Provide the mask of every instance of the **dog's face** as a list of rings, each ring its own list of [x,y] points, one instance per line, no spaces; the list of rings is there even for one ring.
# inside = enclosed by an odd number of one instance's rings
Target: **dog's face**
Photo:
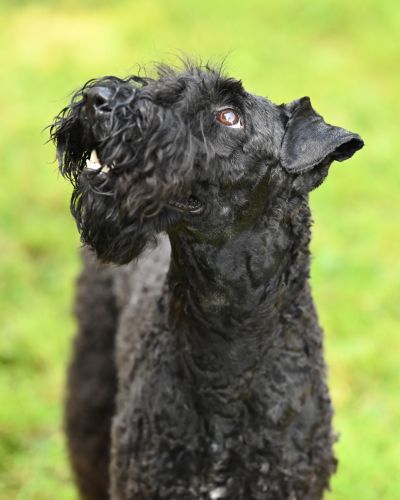
[[[100,259],[124,264],[136,256],[158,232],[168,230],[174,231],[195,230],[199,238],[212,238],[240,230],[263,214],[271,199],[283,190],[306,192],[321,183],[331,162],[348,158],[364,144],[358,135],[326,124],[312,108],[308,97],[278,107],[266,99],[247,93],[239,81],[223,77],[219,71],[207,68],[188,67],[181,74],[161,66],[158,79],[131,77],[124,80],[114,77],[107,77],[90,82],[75,94],[70,105],[59,114],[51,128],[52,139],[56,142],[61,173],[70,179],[74,187],[71,205],[83,241],[94,249]]]

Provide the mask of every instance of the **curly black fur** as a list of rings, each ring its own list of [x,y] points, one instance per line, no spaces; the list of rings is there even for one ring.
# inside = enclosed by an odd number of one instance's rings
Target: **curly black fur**
[[[310,227],[308,193],[323,181],[333,160],[344,161],[364,145],[359,135],[328,125],[312,108],[308,97],[278,106],[264,98],[247,93],[239,81],[223,76],[218,69],[188,65],[181,71],[159,66],[157,77],[104,78],[87,83],[57,117],[50,131],[57,146],[61,172],[74,184],[71,207],[83,242],[104,262],[127,265],[96,267],[91,256],[87,256],[77,301],[80,328],[68,382],[67,427],[71,459],[83,498],[121,500],[258,499],[320,500],[337,465],[331,449],[334,439],[331,427],[332,410],[326,380],[321,334],[308,283]],[[235,128],[219,122],[219,111],[225,107],[234,110],[242,125]],[[84,166],[94,148],[102,166],[94,170]],[[144,251],[149,244],[159,243],[153,251]]]

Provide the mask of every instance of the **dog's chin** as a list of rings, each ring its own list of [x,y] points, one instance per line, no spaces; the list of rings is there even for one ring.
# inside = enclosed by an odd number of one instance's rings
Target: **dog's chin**
[[[177,198],[169,201],[168,203],[168,207],[174,210],[182,213],[186,213],[196,215],[200,215],[204,210],[204,205],[197,198],[190,194],[188,197]]]

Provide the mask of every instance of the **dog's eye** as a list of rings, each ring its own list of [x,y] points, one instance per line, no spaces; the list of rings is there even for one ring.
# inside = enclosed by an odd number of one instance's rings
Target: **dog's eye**
[[[242,128],[243,126],[242,120],[240,116],[234,109],[230,108],[225,108],[223,109],[218,111],[216,117],[217,121],[226,126],[228,126],[234,128]]]

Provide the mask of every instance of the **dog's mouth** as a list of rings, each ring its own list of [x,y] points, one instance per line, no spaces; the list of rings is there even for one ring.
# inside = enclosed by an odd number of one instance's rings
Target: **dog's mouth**
[[[188,195],[190,196],[175,199],[168,201],[168,207],[178,211],[193,214],[201,214],[204,208],[203,204],[193,195]],[[94,148],[91,153],[90,158],[86,160],[86,165],[85,170],[93,172],[101,172],[105,174],[110,172],[113,166],[102,165],[98,157],[98,154]]]

